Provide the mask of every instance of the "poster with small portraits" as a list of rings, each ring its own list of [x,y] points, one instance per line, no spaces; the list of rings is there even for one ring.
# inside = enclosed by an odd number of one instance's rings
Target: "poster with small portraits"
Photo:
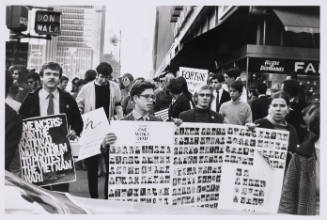
[[[116,143],[109,148],[109,163],[108,198],[113,200],[167,204],[171,204],[171,181],[172,152],[174,125],[173,123],[141,121],[111,121],[111,131],[115,133],[117,137]]]
[[[257,128],[253,131],[249,131],[245,126],[241,126],[225,124],[185,123],[178,127],[171,123],[157,122],[129,122],[113,121],[112,128],[118,138],[116,144],[110,147],[109,160],[109,198],[124,201],[131,201],[177,205],[196,206],[229,210],[241,210],[254,212],[277,213],[285,167],[289,132]]]

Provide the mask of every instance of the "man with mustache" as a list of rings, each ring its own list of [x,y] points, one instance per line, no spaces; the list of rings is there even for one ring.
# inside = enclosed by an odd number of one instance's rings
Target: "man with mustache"
[[[83,126],[83,121],[76,102],[72,96],[68,93],[61,90],[57,87],[60,82],[60,78],[62,75],[62,70],[61,66],[57,63],[53,62],[49,62],[44,64],[41,69],[40,75],[42,82],[42,88],[37,89],[35,92],[29,93],[24,101],[21,106],[19,112],[24,120],[26,118],[41,116],[54,115],[65,113],[67,117],[67,121],[70,128],[67,138],[71,139],[75,139],[82,132]],[[69,186],[68,184],[60,184],[51,186],[50,187],[52,190],[68,192]]]

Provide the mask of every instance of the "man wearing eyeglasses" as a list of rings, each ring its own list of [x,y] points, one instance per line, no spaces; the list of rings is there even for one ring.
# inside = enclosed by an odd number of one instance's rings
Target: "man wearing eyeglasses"
[[[89,112],[99,108],[103,107],[108,120],[110,120],[114,118],[121,119],[123,114],[122,109],[120,102],[121,98],[121,93],[118,85],[108,79],[111,79],[111,75],[113,70],[110,64],[103,62],[96,67],[97,74],[95,80],[88,83],[82,87],[76,98],[76,99],[80,112],[83,113]],[[91,198],[98,198],[98,165],[102,155],[96,155],[85,159],[85,163],[87,167],[89,190]],[[109,161],[108,156],[106,153],[105,158],[106,167],[110,166],[107,164]]]
[[[130,94],[134,101],[135,105],[133,111],[124,118],[122,119],[125,120],[133,120],[154,121],[160,121],[162,120],[156,117],[152,114],[155,99],[154,90],[155,86],[151,83],[146,81],[145,82],[135,83],[131,89]]]
[[[212,123],[222,123],[223,121],[223,117],[219,114],[211,110],[210,107],[211,103],[213,99],[213,91],[211,87],[207,85],[204,85],[197,89],[194,95],[194,102],[197,106],[195,108],[187,111],[182,112],[179,114],[179,118],[184,122],[193,122]]]

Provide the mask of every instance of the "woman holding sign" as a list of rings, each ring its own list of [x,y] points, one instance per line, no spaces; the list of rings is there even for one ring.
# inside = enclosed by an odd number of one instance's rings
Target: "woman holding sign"
[[[258,127],[272,129],[289,131],[289,143],[287,152],[286,169],[291,158],[292,153],[294,153],[296,148],[298,144],[298,139],[296,131],[294,127],[290,124],[286,122],[286,117],[289,112],[289,97],[286,93],[282,92],[278,92],[278,93],[273,94],[271,100],[268,111],[268,115],[264,118],[259,119],[255,121],[255,125]]]

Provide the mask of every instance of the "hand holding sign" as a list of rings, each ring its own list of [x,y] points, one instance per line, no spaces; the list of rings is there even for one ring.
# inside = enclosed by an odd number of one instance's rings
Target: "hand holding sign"
[[[102,153],[107,153],[110,146],[111,145],[115,143],[117,139],[117,136],[113,133],[108,133],[104,138],[101,144],[101,148],[100,149]]]

